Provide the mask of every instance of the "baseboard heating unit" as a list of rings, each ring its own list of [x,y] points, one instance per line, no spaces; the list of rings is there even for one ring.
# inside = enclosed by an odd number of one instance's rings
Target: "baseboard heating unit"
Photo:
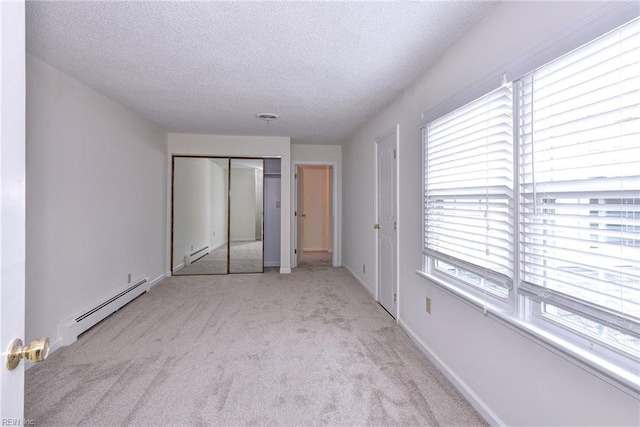
[[[201,258],[205,256],[210,253],[209,246],[206,246],[185,256],[185,265],[189,265]]]
[[[78,336],[122,307],[150,289],[150,282],[148,278],[143,278],[112,297],[97,305],[69,319],[61,324],[60,331],[62,345],[69,345],[76,341]]]

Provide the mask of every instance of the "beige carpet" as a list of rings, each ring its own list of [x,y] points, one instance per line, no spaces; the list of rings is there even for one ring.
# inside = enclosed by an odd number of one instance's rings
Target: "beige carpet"
[[[331,267],[332,263],[332,254],[326,251],[304,251],[302,260],[298,267],[302,268],[325,267]]]
[[[42,425],[224,425],[314,426],[319,425],[421,425],[485,425],[480,417],[438,370],[434,368],[389,315],[342,269],[304,264],[289,275],[280,275],[270,269],[266,274],[174,277],[166,280],[86,333],[74,344],[53,353],[47,361],[31,368],[26,374],[25,417]]]
[[[263,241],[253,241],[243,242],[231,242],[230,266],[229,271],[232,273],[257,273],[262,272],[262,265],[263,261],[262,257],[263,245]],[[226,245],[216,249],[193,263],[185,266],[179,270],[174,272],[174,275],[197,275],[220,274],[227,274],[227,248]]]

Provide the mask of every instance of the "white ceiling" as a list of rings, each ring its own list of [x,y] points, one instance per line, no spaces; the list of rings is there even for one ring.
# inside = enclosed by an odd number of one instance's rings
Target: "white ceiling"
[[[291,136],[293,143],[322,144],[341,144],[370,117],[379,111],[478,20],[492,8],[495,2],[188,2],[31,2],[27,3],[27,49],[29,53],[102,93],[153,122],[168,132],[214,134]],[[268,124],[254,116],[264,112],[280,114],[281,119]]]

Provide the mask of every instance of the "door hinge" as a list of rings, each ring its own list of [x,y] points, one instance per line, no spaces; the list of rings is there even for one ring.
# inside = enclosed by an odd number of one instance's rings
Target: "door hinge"
[[[396,159],[397,157],[397,153],[395,148],[393,151],[393,158]]]
[[[397,230],[397,223],[398,222],[394,221],[394,230]]]
[[[296,180],[298,178],[298,174],[296,172],[295,177]]]
[[[297,249],[294,249],[294,254],[297,254]]]
[[[297,216],[297,211],[294,211],[294,216],[298,217]]]
[[[397,293],[394,293],[394,303],[397,303]]]

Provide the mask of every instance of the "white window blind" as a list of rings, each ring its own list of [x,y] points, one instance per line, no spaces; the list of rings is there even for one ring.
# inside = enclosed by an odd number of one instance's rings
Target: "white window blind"
[[[600,336],[609,342],[636,351],[640,350],[640,315],[640,21],[636,20],[622,27],[524,77],[519,83],[519,152],[521,251],[521,292],[539,302],[545,315]]]
[[[513,144],[512,121],[513,106],[511,85],[506,85],[428,124],[425,131],[425,193],[424,197],[425,223],[425,254],[436,260],[436,267],[463,280],[474,282],[480,287],[497,286],[507,290],[512,287],[513,253]]]

